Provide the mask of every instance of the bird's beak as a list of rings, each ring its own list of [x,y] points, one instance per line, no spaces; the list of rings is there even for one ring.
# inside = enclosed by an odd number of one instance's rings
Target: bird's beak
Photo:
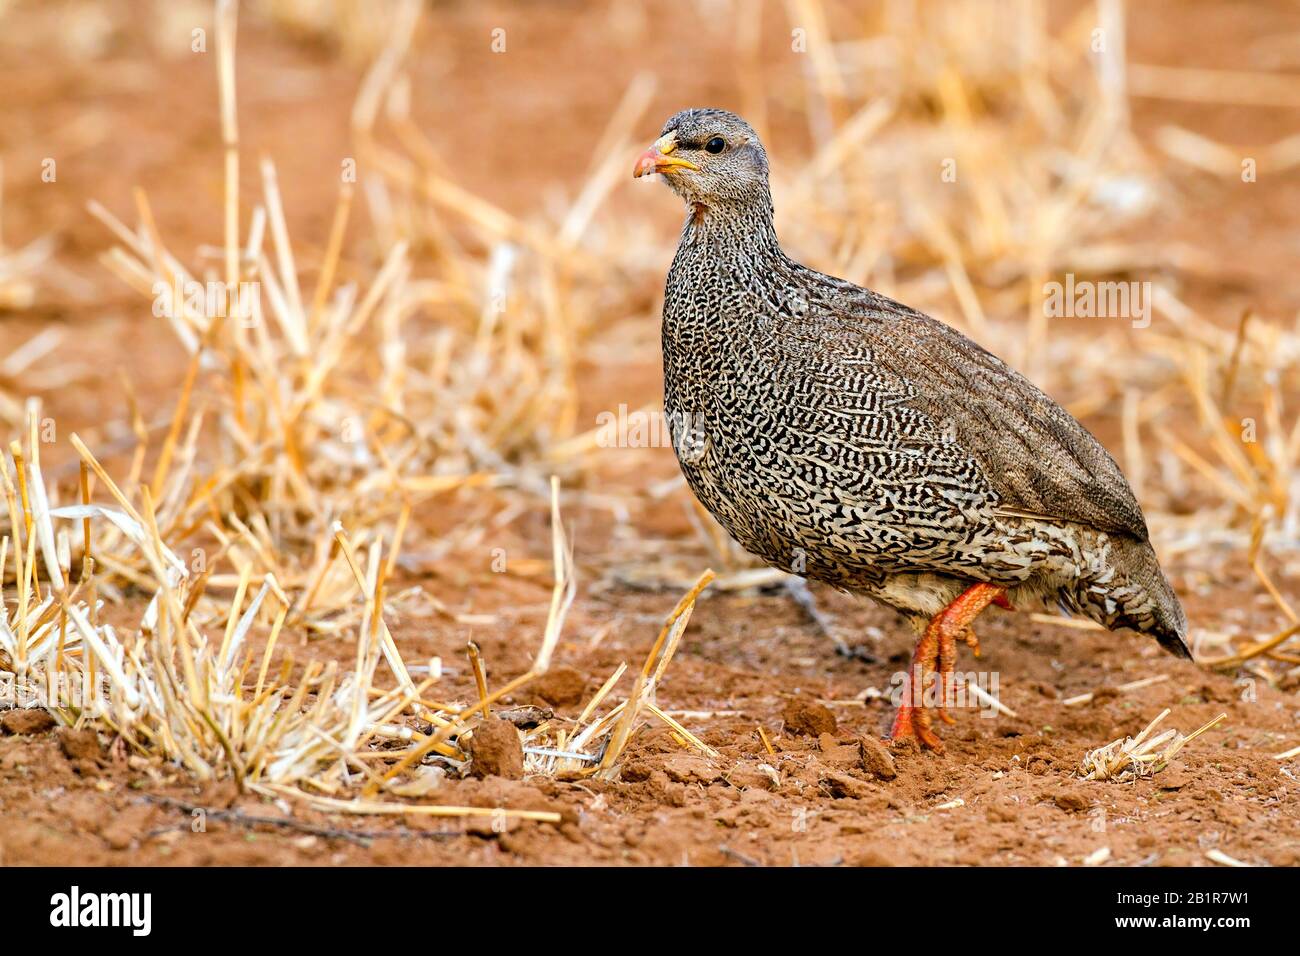
[[[661,138],[638,158],[633,172],[634,178],[659,172],[665,172],[678,168],[697,170],[697,166],[689,161],[672,155],[677,145],[674,133],[669,133]]]

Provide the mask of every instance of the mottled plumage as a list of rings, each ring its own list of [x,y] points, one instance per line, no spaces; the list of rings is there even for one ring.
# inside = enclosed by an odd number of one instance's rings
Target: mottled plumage
[[[1105,625],[1150,633],[1173,653],[1188,657],[1183,609],[1156,561],[1141,510],[1114,459],[1080,423],[1023,376],[951,327],[884,296],[802,266],[783,253],[775,234],[766,155],[754,131],[739,117],[721,110],[688,110],[672,117],[638,172],[660,171],[689,208],[666,286],[662,332],[666,407],[681,468],[694,494],[742,546],[777,567],[872,597],[922,622],[934,617],[977,581],[1002,585],[1015,607],[1058,605]]]

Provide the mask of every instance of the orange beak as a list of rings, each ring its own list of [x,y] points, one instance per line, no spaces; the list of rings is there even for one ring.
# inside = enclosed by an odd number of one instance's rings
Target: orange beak
[[[638,157],[633,173],[635,179],[655,173],[666,173],[675,168],[698,169],[696,165],[684,159],[671,155],[677,145],[674,133],[668,133]]]

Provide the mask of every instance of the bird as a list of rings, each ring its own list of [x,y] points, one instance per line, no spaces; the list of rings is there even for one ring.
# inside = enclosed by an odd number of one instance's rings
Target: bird
[[[665,421],[684,479],[697,499],[742,547],[775,568],[883,603],[904,615],[918,635],[887,737],[943,752],[933,719],[950,724],[958,643],[980,653],[972,622],[988,607],[1057,610],[1154,637],[1169,653],[1190,659],[1185,613],[1154,552],[1145,518],[1119,466],[1099,441],[1066,410],[1016,370],[951,326],[881,294],[802,265],[783,251],[775,229],[767,153],[755,130],[736,113],[693,107],[669,117],[656,141],[635,160],[634,177],[657,175],[685,202],[686,214],[665,286],[661,328]]]

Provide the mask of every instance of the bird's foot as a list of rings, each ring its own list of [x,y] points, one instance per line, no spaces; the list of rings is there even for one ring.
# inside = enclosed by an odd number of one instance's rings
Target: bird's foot
[[[892,740],[915,739],[923,748],[942,753],[944,749],[942,741],[931,729],[932,719],[927,709],[923,706],[918,707],[906,702],[898,706],[889,736]]]
[[[991,603],[1007,606],[1004,587],[981,583],[970,587],[931,620],[915,647],[909,671],[903,682],[903,694],[889,736],[893,739],[915,738],[923,747],[942,753],[943,743],[931,729],[934,715],[947,724],[956,723],[945,707],[952,700],[958,640],[964,642],[978,655],[979,643],[970,623]]]
[[[942,708],[934,706],[934,683],[940,663],[940,615],[931,621],[915,647],[910,667],[902,682],[903,697],[899,703],[889,735],[892,740],[915,739],[923,748],[942,753],[944,749],[942,741],[932,730],[933,711],[938,710],[942,720],[949,723],[950,719]],[[930,683],[926,682],[930,674]]]

